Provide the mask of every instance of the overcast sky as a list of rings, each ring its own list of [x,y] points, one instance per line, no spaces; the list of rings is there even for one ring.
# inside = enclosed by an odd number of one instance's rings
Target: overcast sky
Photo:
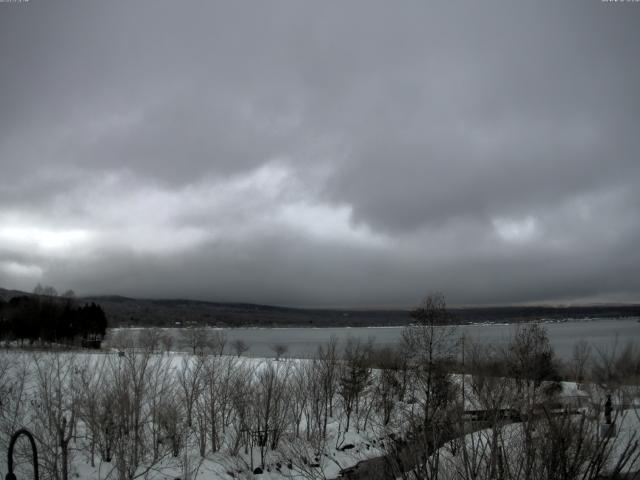
[[[640,301],[640,3],[609,3],[598,0],[337,2],[105,0],[31,0],[24,3],[0,3],[0,287],[32,290],[37,282],[83,294],[118,294],[143,297],[182,297],[306,306],[411,307],[428,291],[443,291],[452,305]]]

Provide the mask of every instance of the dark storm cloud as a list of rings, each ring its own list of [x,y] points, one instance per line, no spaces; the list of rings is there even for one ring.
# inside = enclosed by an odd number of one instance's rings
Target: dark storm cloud
[[[540,2],[342,2],[336,5],[305,2],[31,2],[0,4],[0,285],[27,288],[39,281],[85,293],[119,293],[144,296],[180,296],[303,305],[412,305],[426,290],[443,289],[453,303],[487,303],[637,300],[640,238],[639,193],[640,64],[638,57],[640,6],[596,1]]]

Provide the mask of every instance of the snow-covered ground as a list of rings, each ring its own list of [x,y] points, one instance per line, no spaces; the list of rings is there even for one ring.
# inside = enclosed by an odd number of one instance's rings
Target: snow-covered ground
[[[294,423],[287,422],[275,449],[262,448],[265,460],[261,466],[261,447],[253,443],[234,448],[238,433],[234,418],[228,420],[229,428],[214,453],[208,446],[203,457],[200,453],[197,426],[181,431],[184,438],[178,455],[174,457],[170,449],[162,447],[159,458],[152,462],[142,462],[135,475],[150,480],[212,480],[238,478],[287,479],[311,479],[336,478],[342,470],[355,465],[362,460],[380,456],[386,452],[382,445],[390,431],[402,432],[404,424],[403,410],[415,407],[395,399],[394,413],[385,426],[373,395],[379,373],[374,370],[365,398],[361,399],[360,412],[353,413],[350,428],[346,431],[344,408],[336,397],[333,414],[327,420],[327,437],[321,442],[316,435],[307,441],[305,416],[300,414],[297,436]],[[41,399],[44,380],[55,378],[44,377],[42,372],[53,367],[49,373],[71,375],[60,380],[63,389],[51,397],[60,396],[61,402],[58,413],[77,422],[70,444],[71,467],[69,478],[118,479],[115,458],[108,461],[96,450],[92,467],[90,447],[90,429],[86,423],[87,414],[64,402],[81,399],[84,386],[100,389],[99,379],[95,378],[106,364],[116,369],[136,356],[122,357],[116,351],[105,353],[56,353],[8,351],[0,354],[0,391],[3,400],[0,406],[0,476],[7,471],[5,451],[10,433],[23,426],[37,433],[39,443],[51,441]],[[271,368],[289,374],[291,382],[282,384],[285,401],[293,401],[296,382],[294,372],[304,375],[312,360],[288,359],[243,358],[226,356],[217,358],[223,363],[250,373],[256,381]],[[596,430],[602,419],[595,416],[605,396],[596,387],[562,381],[555,400],[582,410]],[[640,432],[640,420],[628,393],[614,397],[614,408],[616,412],[617,435],[612,448],[614,460],[621,454],[625,444]],[[451,375],[451,380],[460,393],[464,384],[465,410],[480,410],[484,405],[472,376]],[[165,353],[152,356],[176,376],[196,366],[197,358],[183,353]],[[518,449],[523,435],[521,423],[502,426],[501,433],[508,447]],[[485,429],[465,436],[465,444],[485,447],[493,431]],[[444,465],[453,470],[459,467],[460,456],[455,456],[450,445],[445,445],[440,451]],[[183,394],[178,386],[170,391],[172,402],[179,404]],[[184,425],[186,412],[180,408],[177,424]],[[143,378],[152,389],[153,374]],[[16,375],[24,374],[24,383],[16,382]],[[73,365],[70,371],[64,371],[65,365]],[[256,398],[250,400],[258,403],[265,398]],[[110,406],[117,413],[118,404]],[[259,466],[263,472],[253,474]],[[310,389],[314,385],[302,382]],[[29,470],[24,464],[18,468]],[[64,362],[73,358],[72,364]]]
[[[190,479],[206,480],[240,478],[286,479],[305,478],[336,478],[341,469],[349,467],[364,459],[379,456],[382,451],[374,445],[379,441],[372,429],[356,431],[354,427],[348,432],[344,432],[344,419],[340,418],[339,408],[336,404],[336,414],[328,419],[326,440],[320,445],[305,440],[305,423],[301,422],[301,434],[297,438],[289,427],[283,434],[276,450],[265,448],[265,463],[261,466],[260,447],[256,445],[247,448],[241,447],[237,454],[232,454],[229,447],[236,432],[231,432],[221,440],[222,448],[214,453],[208,451],[203,458],[200,454],[194,433],[187,433],[179,455],[175,457],[167,452],[147,472],[143,462],[136,475],[149,480]],[[10,433],[24,426],[35,433],[39,447],[42,439],[38,437],[38,430],[43,427],[34,419],[43,412],[32,408],[38,401],[39,386],[36,359],[57,357],[66,360],[73,359],[75,372],[82,368],[96,371],[108,363],[126,361],[115,351],[104,353],[55,353],[11,351],[0,353],[0,364],[5,367],[0,378],[7,393],[16,394],[16,385],[11,382],[10,376],[27,371],[20,406],[9,402],[2,405],[0,444],[2,452],[6,451]],[[83,420],[79,420],[71,444],[71,460],[70,478],[117,479],[115,460],[108,461],[96,452],[92,466],[87,429]],[[221,356],[257,376],[270,365],[289,370],[304,365],[309,360],[287,359],[238,358]],[[195,363],[195,357],[182,353],[173,352],[160,355],[176,375],[187,364]],[[6,456],[3,452],[0,456],[0,475],[7,473]],[[24,461],[17,467],[29,475],[28,461]],[[68,379],[66,385],[75,388],[80,387]],[[262,466],[260,475],[252,473]],[[10,412],[11,408],[20,413],[16,416]],[[42,450],[39,457],[42,465]]]

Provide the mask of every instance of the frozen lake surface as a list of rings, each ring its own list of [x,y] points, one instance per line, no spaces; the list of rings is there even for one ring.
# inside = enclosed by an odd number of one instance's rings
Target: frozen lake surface
[[[349,337],[359,338],[364,341],[371,339],[374,345],[378,347],[396,345],[400,340],[403,327],[354,327],[302,328],[230,328],[216,329],[225,333],[227,339],[228,351],[231,351],[231,342],[241,339],[250,347],[246,355],[258,357],[274,357],[272,346],[276,344],[286,345],[288,349],[287,357],[308,358],[313,356],[319,346],[329,341],[332,337],[336,337],[342,344]],[[599,319],[550,323],[544,323],[554,350],[560,358],[567,359],[571,357],[574,344],[578,341],[585,340],[596,349],[611,351],[617,343],[619,349],[629,342],[640,342],[640,324],[637,319]],[[464,334],[474,341],[498,346],[507,344],[518,326],[509,324],[458,325],[456,335]],[[175,348],[184,350],[185,346],[180,344],[180,328],[163,329],[169,331],[176,340]]]

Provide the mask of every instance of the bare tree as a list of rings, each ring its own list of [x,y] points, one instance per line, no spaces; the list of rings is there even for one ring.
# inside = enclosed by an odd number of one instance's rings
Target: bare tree
[[[88,359],[81,365],[78,378],[80,391],[79,408],[79,418],[84,424],[88,445],[91,467],[95,466],[96,449],[104,445],[104,437],[107,426],[110,421],[109,414],[101,403],[102,396],[101,393],[105,389],[104,384],[106,380],[106,356],[94,361]],[[108,449],[102,449],[103,457],[109,457]]]
[[[148,352],[127,351],[123,356],[111,357],[108,363],[109,390],[106,391],[110,413],[113,424],[109,426],[108,440],[113,452],[118,477],[123,480],[131,480],[145,475],[152,469],[161,464],[164,458],[171,453],[167,449],[154,459],[153,447],[150,443],[151,435],[149,431],[153,417],[152,411],[150,407],[149,388],[151,374],[155,357]]]
[[[376,369],[373,381],[373,393],[372,397],[375,403],[377,410],[381,416],[382,425],[385,426],[391,422],[393,413],[397,406],[399,401],[403,400],[405,395],[408,372],[407,358],[403,351],[399,349],[389,348],[384,348],[375,351],[372,356],[372,360]]]
[[[281,436],[285,430],[290,418],[289,406],[290,398],[287,386],[290,369],[290,364],[283,364],[267,361],[258,372],[254,392],[254,398],[251,431],[259,437],[261,464],[264,465],[267,448],[276,449]]]
[[[510,408],[514,403],[515,390],[513,380],[505,376],[506,369],[504,353],[492,347],[471,342],[468,346],[465,367],[470,372],[469,381],[464,383],[465,392],[461,400],[461,407],[457,421],[456,435],[460,437],[452,442],[452,447],[457,449],[453,470],[462,478],[487,479],[500,479],[503,472],[502,442],[504,426],[512,420],[517,420],[520,416]],[[479,428],[479,432],[465,436],[465,435]],[[465,411],[471,416],[467,419]]]
[[[219,450],[232,421],[233,411],[233,391],[236,372],[241,368],[238,360],[229,356],[211,356],[206,359],[204,367],[203,378],[204,385],[202,398],[203,402],[202,406],[204,410],[207,421],[206,427],[211,451],[215,452]]]
[[[304,363],[296,363],[292,368],[290,377],[291,407],[292,421],[294,428],[294,434],[297,439],[300,435],[300,426],[308,401],[310,389],[308,383],[310,379],[307,374],[308,370]]]
[[[168,352],[171,351],[171,350],[173,346],[174,340],[173,336],[169,333],[165,333],[160,337],[160,342],[164,351]]]
[[[226,335],[223,331],[218,330],[211,332],[208,339],[209,343],[209,349],[212,354],[220,356],[224,354],[227,344],[227,340]]]
[[[62,295],[62,297],[68,300],[75,300],[76,296],[74,290],[70,289],[67,289]]]
[[[456,349],[455,329],[452,318],[447,309],[444,296],[438,292],[426,297],[419,306],[411,312],[414,323],[403,330],[402,335],[404,347],[412,367],[411,387],[409,392],[412,402],[412,408],[406,413],[410,436],[414,437],[415,448],[411,455],[421,478],[438,478],[440,460],[438,446],[450,437],[454,423],[450,417],[450,410],[455,407],[455,395],[454,386],[447,372],[447,366],[452,362]],[[396,463],[402,463],[402,458],[407,452],[395,449],[396,454],[391,456],[391,460]],[[405,470],[399,465],[392,465],[393,469],[401,472]]]
[[[338,337],[332,336],[327,344],[318,348],[317,357],[318,375],[317,382],[321,392],[322,408],[316,412],[321,415],[322,438],[325,438],[327,433],[327,425],[329,417],[333,417],[334,399],[338,381],[339,370],[338,351]]]
[[[288,351],[288,346],[280,343],[278,343],[271,346],[271,350],[274,352],[276,361],[279,361],[282,356]]]
[[[175,379],[175,372],[171,365],[171,358],[166,355],[155,355],[150,358],[146,386],[146,402],[148,410],[148,433],[150,437],[152,456],[152,462],[156,463],[163,453],[162,446],[167,440],[171,441],[172,454],[176,457],[177,446],[179,442],[172,424],[170,429],[164,421],[170,413],[178,410],[175,399],[178,395]]]
[[[365,344],[357,339],[349,338],[344,349],[344,361],[341,365],[338,384],[338,394],[340,398],[345,417],[345,431],[349,431],[353,411],[358,414],[362,397],[370,381],[371,373],[370,360],[371,344]]]
[[[306,383],[306,401],[303,406],[304,415],[306,427],[306,440],[319,439],[325,440],[326,435],[326,429],[328,413],[328,406],[326,382],[326,370],[322,362],[318,358],[300,366],[304,371],[304,376],[308,379]]]
[[[162,329],[155,327],[150,328],[146,328],[141,331],[137,338],[138,344],[142,349],[147,350],[152,353],[157,351],[160,347],[163,334]]]
[[[232,342],[232,347],[237,356],[239,357],[241,356],[249,350],[249,346],[246,343],[246,342],[240,339],[236,339],[236,340]]]
[[[557,371],[554,361],[554,355],[546,331],[540,323],[532,323],[517,327],[506,352],[506,361],[509,374],[515,380],[518,400],[515,406],[523,414],[522,433],[523,451],[522,466],[525,472],[532,472],[535,466],[538,446],[538,423],[535,417],[536,409],[544,400],[543,380],[557,380]],[[529,479],[529,473],[524,477]]]
[[[250,441],[249,437],[249,433],[251,429],[252,415],[252,408],[251,401],[253,393],[253,389],[254,367],[245,363],[241,363],[236,366],[232,380],[231,395],[231,400],[234,412],[231,418],[231,426],[233,438],[231,448],[231,453],[236,455],[241,447],[245,447],[245,453],[247,453]]]
[[[33,403],[36,410],[34,429],[40,441],[41,449],[41,458],[46,474],[57,480],[68,480],[70,475],[71,457],[70,443],[75,437],[76,425],[80,403],[79,398],[79,391],[75,386],[77,381],[78,365],[76,359],[73,355],[65,354],[42,355],[36,354],[32,357],[35,368],[35,375],[36,396]]]
[[[181,329],[180,336],[182,342],[190,351],[194,355],[204,353],[212,344],[212,330],[205,327],[189,327]]]
[[[25,408],[27,403],[26,398],[27,396],[30,377],[29,372],[30,360],[23,356],[16,356],[11,353],[0,353],[0,397],[2,400],[0,404],[0,436],[3,445],[8,445],[10,436],[18,429],[24,426],[22,419],[26,417]]]
[[[202,388],[201,379],[203,372],[204,365],[203,357],[199,356],[190,357],[186,356],[182,358],[181,366],[178,371],[178,381],[181,395],[186,414],[186,424],[189,429],[193,426],[193,413],[196,402]]]
[[[42,295],[48,297],[57,297],[58,293],[56,289],[52,286],[45,286],[42,291]]]
[[[585,378],[588,371],[591,354],[591,345],[585,340],[580,340],[574,344],[570,366],[570,373],[572,377],[576,382],[581,383],[585,381]]]
[[[159,449],[160,445],[168,445],[172,457],[177,458],[184,447],[185,439],[182,418],[182,409],[177,396],[168,396],[160,399],[156,407],[156,418],[158,435],[154,446]],[[154,452],[155,457],[159,459],[159,452]]]
[[[518,388],[522,402],[521,408],[526,411],[530,411],[541,399],[542,389],[541,391],[542,382],[546,380],[557,380],[559,376],[554,354],[549,342],[547,332],[540,323],[532,323],[522,326],[518,326],[506,352],[506,360],[509,375],[516,380],[516,384]]]

